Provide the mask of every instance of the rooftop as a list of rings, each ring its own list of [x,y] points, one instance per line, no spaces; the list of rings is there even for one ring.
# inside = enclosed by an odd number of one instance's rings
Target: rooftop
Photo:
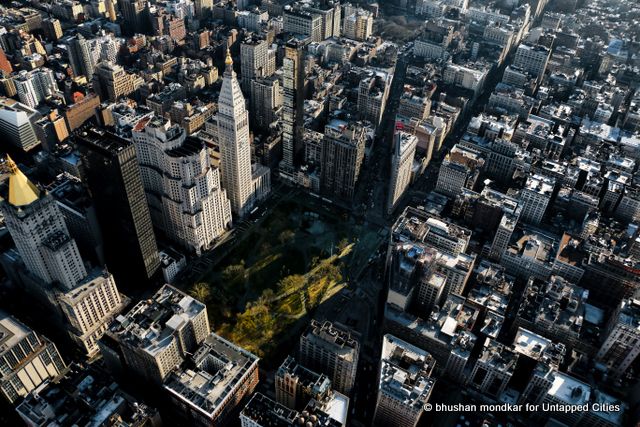
[[[513,235],[508,251],[517,253],[522,257],[530,258],[540,262],[548,262],[551,260],[551,256],[555,253],[554,248],[556,246],[556,242],[553,238],[533,229],[522,229],[516,231]]]
[[[283,377],[286,375],[297,378],[300,385],[306,389],[310,390],[310,394],[315,397],[321,396],[325,396],[331,391],[331,380],[325,375],[314,372],[301,365],[293,357],[288,356],[276,372],[276,377]]]
[[[450,346],[465,358],[469,356],[476,340],[476,336],[467,330],[459,329],[452,334],[448,334],[441,331],[447,317],[443,317],[441,322],[432,319],[424,320],[411,314],[404,312],[389,304],[385,305],[385,317],[391,321],[397,323],[410,331],[417,336],[420,336],[443,346]]]
[[[144,425],[148,421],[158,416],[156,410],[134,400],[122,391],[109,375],[101,368],[93,364],[85,366],[74,364],[54,380],[45,382],[26,397],[17,408],[19,415],[34,425],[54,425],[62,427],[116,425],[116,420],[123,425]]]
[[[551,341],[526,329],[518,328],[514,342],[514,347],[515,351],[536,360],[538,360],[545,351],[552,343]]]
[[[553,276],[547,281],[531,279],[528,289],[518,315],[527,321],[549,327],[559,328],[574,334],[580,334],[585,318],[585,303],[589,292],[573,284],[558,276]]]
[[[536,175],[529,176],[526,182],[525,187],[528,191],[534,192],[545,196],[550,197],[553,191],[555,184],[556,180],[551,177],[535,174]]]
[[[518,355],[509,348],[498,342],[487,337],[479,360],[486,364],[490,365],[499,370],[511,374],[514,372]]]
[[[587,384],[580,381],[568,375],[561,372],[555,372],[553,383],[548,393],[549,395],[567,404],[578,405],[583,405],[588,403],[591,395],[591,387]]]
[[[112,133],[98,128],[93,128],[89,130],[81,132],[80,137],[78,140],[90,146],[100,149],[101,151],[110,155],[116,155],[126,148],[132,145],[133,143]]]
[[[3,311],[0,311],[0,356],[4,354],[7,351],[12,349],[16,345],[30,334],[32,333],[32,330],[27,327],[16,319]]]
[[[640,299],[630,298],[622,301],[620,311],[620,315],[618,321],[619,323],[624,324],[631,328],[636,329],[640,331]]]
[[[173,372],[165,383],[164,388],[180,400],[184,401],[208,418],[215,418],[223,408],[229,395],[236,392],[243,383],[247,376],[257,369],[258,357],[217,335],[212,332],[205,340],[193,357],[195,368],[184,368]]]
[[[580,247],[580,240],[574,238],[567,233],[564,233],[560,241],[556,258],[563,263],[573,266],[580,266],[586,257],[586,253]]]
[[[194,318],[206,309],[205,305],[175,288],[169,285],[165,285],[150,299],[141,301],[137,304],[125,315],[119,315],[110,327],[110,333],[116,336],[122,341],[133,347],[139,348],[152,355],[169,346],[173,340],[174,332],[183,327],[189,320]]]
[[[433,357],[425,351],[387,333],[383,338],[380,372],[380,391],[393,396],[404,405],[415,407],[422,407],[430,397],[435,381],[431,376],[435,363]]]
[[[241,412],[240,416],[245,417],[263,426],[276,427],[289,427],[293,425],[298,416],[298,412],[276,402],[261,393],[255,393]]]
[[[329,321],[320,321],[313,319],[302,337],[313,342],[317,345],[330,349],[333,352],[339,353],[344,360],[354,361],[358,354],[360,345],[356,333],[352,331],[348,328],[338,323],[333,323]]]

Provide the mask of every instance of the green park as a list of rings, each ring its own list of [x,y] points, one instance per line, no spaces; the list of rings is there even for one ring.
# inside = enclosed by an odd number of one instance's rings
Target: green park
[[[244,348],[268,359],[282,342],[298,335],[318,306],[341,290],[348,280],[348,268],[363,234],[363,226],[357,224],[346,215],[320,208],[310,208],[314,203],[289,196],[284,198],[264,216],[250,225],[230,250],[197,277],[192,278],[186,289],[194,297],[206,303],[212,329]]]

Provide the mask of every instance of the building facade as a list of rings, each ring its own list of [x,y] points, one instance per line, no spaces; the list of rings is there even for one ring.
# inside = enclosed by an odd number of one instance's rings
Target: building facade
[[[26,396],[32,391],[46,381],[59,375],[66,367],[55,345],[45,337],[38,334],[5,312],[0,311],[0,396],[11,404]]]
[[[207,148],[201,140],[187,136],[183,128],[167,119],[158,117],[141,119],[132,130],[132,138],[135,145],[143,183],[153,223],[166,234],[168,238],[185,248],[197,254],[210,248],[212,243],[228,229],[231,223],[231,207],[225,191],[221,186],[219,169],[211,165]]]
[[[305,333],[301,336],[299,344],[299,358],[302,365],[314,371],[326,374],[329,378],[334,389],[346,395],[351,395],[355,383],[360,349],[360,343],[354,333],[344,326],[327,321],[323,322],[312,320],[311,324]]]
[[[217,128],[221,157],[220,166],[221,170],[222,184],[231,202],[232,211],[241,217],[248,213],[251,206],[253,189],[252,180],[251,154],[248,113],[245,106],[245,99],[242,93],[233,68],[233,63],[230,53],[227,51],[226,68],[218,103]]]
[[[364,157],[365,145],[365,129],[358,123],[349,123],[334,119],[325,128],[322,149],[321,186],[324,193],[339,199],[349,200],[353,197]]]
[[[134,144],[106,131],[91,129],[78,136],[77,141],[82,160],[86,167],[85,179],[93,200],[104,240],[107,264],[120,286],[144,287],[159,271],[160,263],[156,241],[146,200]]]
[[[397,132],[394,137],[394,143],[393,152],[391,160],[391,176],[389,188],[389,195],[387,205],[387,213],[392,213],[401,198],[407,189],[411,181],[413,165],[418,139],[413,135],[403,132]]]

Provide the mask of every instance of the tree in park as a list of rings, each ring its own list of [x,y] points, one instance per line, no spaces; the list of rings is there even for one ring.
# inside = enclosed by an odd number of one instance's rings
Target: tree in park
[[[199,282],[194,285],[191,289],[189,293],[191,296],[201,302],[206,303],[209,299],[211,295],[209,284],[203,282]]]
[[[340,253],[341,252],[347,248],[349,244],[349,240],[346,238],[344,238],[340,240],[337,245],[337,249]]]
[[[223,281],[227,284],[235,284],[239,282],[244,282],[246,275],[246,270],[244,260],[239,264],[230,265],[225,268],[222,273],[222,277]]]
[[[293,274],[295,275],[290,275],[285,277],[279,282],[278,286],[278,290],[280,294],[288,294],[299,289],[305,285],[306,279],[301,275]]]
[[[238,316],[238,320],[233,334],[238,341],[247,340],[254,342],[258,342],[264,339],[269,339],[273,336],[275,328],[275,320],[267,306],[259,303],[255,303],[248,306],[244,312]]]
[[[283,231],[279,234],[278,238],[281,244],[283,245],[293,240],[295,236],[295,234],[292,230],[288,229]]]

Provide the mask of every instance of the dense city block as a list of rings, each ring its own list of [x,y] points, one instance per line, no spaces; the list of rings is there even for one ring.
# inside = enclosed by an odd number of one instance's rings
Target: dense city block
[[[0,425],[39,427],[492,427],[620,427],[640,424],[640,3],[631,0],[6,0],[0,2]]]

